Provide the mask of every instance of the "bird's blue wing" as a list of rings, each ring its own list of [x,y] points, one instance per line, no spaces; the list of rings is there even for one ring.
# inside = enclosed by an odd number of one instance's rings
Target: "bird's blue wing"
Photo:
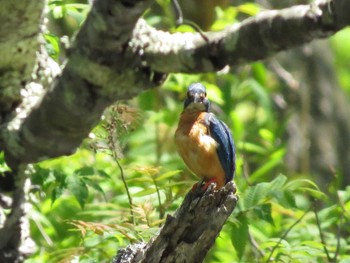
[[[210,136],[218,143],[217,152],[220,162],[225,172],[226,183],[232,180],[234,176],[235,170],[235,155],[234,142],[230,131],[226,124],[216,118],[214,114],[209,113],[207,119],[209,127]]]

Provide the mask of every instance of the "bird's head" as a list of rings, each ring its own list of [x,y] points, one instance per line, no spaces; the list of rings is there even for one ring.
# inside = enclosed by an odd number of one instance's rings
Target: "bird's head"
[[[200,83],[192,83],[188,88],[187,92],[187,96],[184,103],[184,108],[187,109],[194,109],[196,110],[208,112],[210,103],[206,96],[207,95],[206,90],[206,88]]]

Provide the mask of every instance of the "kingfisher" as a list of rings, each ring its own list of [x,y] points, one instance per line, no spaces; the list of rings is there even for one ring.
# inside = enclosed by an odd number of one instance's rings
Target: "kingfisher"
[[[216,117],[214,114],[209,112],[210,103],[207,97],[206,88],[200,83],[193,83],[188,87],[187,94],[184,104],[184,109],[181,114],[177,129],[175,133],[175,142],[180,155],[190,170],[201,179],[200,183],[194,185],[192,189],[196,189],[200,185],[202,189],[207,189],[211,183],[215,183],[217,190],[221,188],[227,183],[233,179],[235,172],[235,154],[234,141],[231,133],[227,125]]]

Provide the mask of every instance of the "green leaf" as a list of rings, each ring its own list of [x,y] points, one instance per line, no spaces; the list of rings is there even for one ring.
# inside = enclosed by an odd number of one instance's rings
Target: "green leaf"
[[[296,179],[286,184],[284,188],[289,190],[296,191],[300,191],[308,193],[312,196],[316,198],[325,198],[326,196],[323,192],[319,190],[318,186],[312,181],[308,179]]]
[[[181,172],[181,170],[175,170],[173,171],[169,171],[163,174],[162,174],[155,179],[157,181],[161,181],[165,179],[173,177]]]
[[[249,15],[252,16],[256,15],[260,10],[260,8],[257,4],[251,3],[247,3],[237,6],[237,9],[238,11]]]
[[[271,105],[271,101],[270,96],[266,90],[260,83],[253,79],[249,79],[240,84],[244,87],[249,87],[251,90],[255,95],[258,100],[260,105],[261,105],[269,114],[272,109]]]
[[[254,78],[262,85],[265,86],[267,82],[267,72],[266,68],[264,64],[260,62],[257,62],[252,64],[252,70]]]
[[[104,171],[100,169],[95,169],[95,168],[90,166],[86,166],[75,170],[74,173],[75,174],[78,176],[87,177],[98,176],[108,178],[110,178],[110,176]]]
[[[342,202],[343,203],[345,203],[349,201],[350,199],[350,186],[348,186],[344,189],[346,190],[344,191],[341,190],[337,191],[337,194],[339,198]]]
[[[55,19],[59,19],[63,18],[64,14],[65,14],[65,10],[64,6],[54,6],[52,9],[52,14]]]
[[[128,183],[131,182],[140,182],[140,183],[144,182],[148,182],[152,183],[153,181],[154,180],[150,177],[142,176],[138,176],[140,177],[130,178],[126,180]]]
[[[319,190],[312,189],[307,187],[302,187],[298,189],[302,192],[308,193],[312,196],[317,199],[326,199],[328,198],[327,195]]]
[[[149,189],[145,189],[138,192],[133,195],[135,197],[140,197],[150,195],[156,192],[156,188],[147,188]]]
[[[270,183],[267,183],[263,182],[265,183],[260,183],[256,185],[251,187],[247,190],[246,191],[244,196],[243,197],[243,201],[244,209],[248,210],[249,209],[254,207],[258,205],[265,200],[266,197],[268,196],[270,187]]]
[[[280,149],[273,154],[275,155],[270,157],[273,157],[253,173],[250,175],[250,179],[253,181],[257,180],[259,178],[267,173],[277,166],[282,163],[283,160],[282,157],[285,153],[285,149]]]
[[[285,202],[284,206],[288,207],[288,206],[293,208],[297,208],[298,207],[296,201],[295,197],[295,193],[291,191],[287,190],[285,190],[283,196],[283,200],[281,200],[284,204]]]
[[[260,219],[265,221],[271,224],[272,225],[274,225],[274,222],[272,216],[272,211],[271,204],[269,203],[265,203],[267,204],[262,204],[258,206],[253,209],[254,214]]]
[[[282,175],[277,176],[273,181],[260,183],[256,185],[251,187],[247,190],[246,191],[244,196],[243,197],[243,201],[244,209],[249,209],[259,205],[266,201],[267,198],[270,198],[274,196],[278,198],[281,194],[281,193],[283,186],[287,180],[286,176]]]
[[[249,238],[249,231],[248,222],[247,218],[243,215],[237,218],[239,222],[235,224],[231,224],[231,230],[230,228],[231,236],[231,241],[237,253],[239,260],[243,257],[246,245],[247,245]]]
[[[223,95],[222,91],[218,86],[208,82],[204,82],[206,83],[202,83],[206,86],[207,90],[208,97],[210,101],[219,105],[223,105],[224,104]]]
[[[291,190],[296,190],[300,188],[302,186],[308,185],[317,190],[319,189],[317,185],[317,184],[312,181],[308,179],[298,179],[288,182],[285,186],[285,188]]]
[[[4,172],[12,170],[7,166],[7,164],[5,162],[4,153],[2,152],[0,152],[0,173],[4,173]]]
[[[265,140],[269,142],[273,142],[275,140],[275,136],[272,131],[271,131],[267,129],[260,129],[259,131],[259,135]]]
[[[87,166],[85,167],[83,167],[78,169],[74,171],[75,174],[79,176],[91,176],[95,174],[95,171],[93,167]]]
[[[244,142],[244,141],[242,142],[238,142],[237,146],[240,150],[253,153],[257,153],[263,155],[265,155],[267,152],[267,150],[259,145],[248,142]]]
[[[85,182],[78,176],[74,175],[71,175],[66,178],[67,187],[69,190],[75,197],[79,203],[82,209],[84,206],[88,197],[88,189]]]
[[[286,184],[287,178],[287,177],[281,174],[277,176],[274,180],[270,182],[271,185],[270,192],[281,191],[283,186]]]
[[[170,187],[177,186],[184,186],[182,185],[188,186],[192,186],[194,183],[194,181],[189,181],[185,180],[187,181],[176,182],[168,183],[166,185],[160,186],[161,189],[172,188]]]
[[[56,60],[58,59],[60,52],[60,39],[56,36],[52,34],[44,34],[45,42],[46,40],[46,44],[45,46],[47,51],[50,56],[51,57]]]
[[[57,199],[63,194],[64,190],[64,189],[65,188],[59,186],[55,187],[52,191],[51,196],[51,207]]]
[[[100,192],[103,196],[104,199],[107,203],[107,199],[104,191],[101,187],[98,182],[95,181],[88,178],[83,178],[84,182],[88,185],[95,189],[96,191]]]

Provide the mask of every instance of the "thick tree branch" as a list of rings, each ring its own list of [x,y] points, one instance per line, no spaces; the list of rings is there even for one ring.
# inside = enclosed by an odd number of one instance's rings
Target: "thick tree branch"
[[[28,0],[13,2],[15,1],[0,0],[0,53],[0,125],[9,112],[13,110],[21,101],[20,91],[31,79],[34,66],[37,58],[36,53],[39,49],[39,41],[38,36],[41,29],[42,20],[43,16],[43,12],[46,2],[45,0],[32,1]]]
[[[138,262],[149,263],[169,262],[176,263],[190,262],[197,263],[202,262],[210,248],[211,248],[223,225],[234,209],[239,198],[235,195],[236,189],[234,183],[230,182],[225,187],[218,191],[214,191],[209,188],[204,195],[199,195],[195,192],[188,193],[180,208],[176,211],[174,216],[168,216],[166,221],[158,236],[154,238],[147,244],[143,243],[132,245],[125,249],[119,251],[114,263],[134,263]]]
[[[60,76],[56,79],[37,105],[17,116],[3,128],[1,134],[8,163],[13,167],[20,163],[28,163],[40,160],[72,153],[98,122],[104,109],[113,102],[119,99],[125,99],[137,94],[140,90],[156,86],[159,75],[153,73],[147,68],[141,65],[139,56],[130,52],[128,48],[128,43],[135,24],[144,11],[148,7],[149,1],[113,1],[95,1],[92,10],[77,37],[69,54],[69,58]]]
[[[159,31],[146,24],[144,20],[139,21],[134,32],[133,46],[136,50],[140,50],[148,64],[154,70],[165,72],[184,72],[188,73],[217,71],[227,65],[231,66],[263,59],[279,51],[289,49],[309,42],[315,39],[328,37],[344,27],[350,24],[350,19],[348,13],[350,9],[350,0],[321,0],[308,5],[301,5],[279,10],[265,11],[240,23],[231,26],[220,32],[211,32],[205,33],[209,41],[204,40],[198,33],[179,33],[171,34],[167,32]]]

